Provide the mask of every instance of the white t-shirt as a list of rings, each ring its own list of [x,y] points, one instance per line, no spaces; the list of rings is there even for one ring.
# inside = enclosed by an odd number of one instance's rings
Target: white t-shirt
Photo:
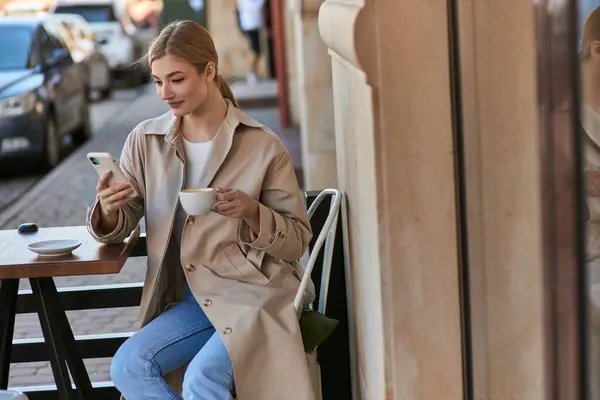
[[[183,138],[185,157],[185,188],[200,188],[202,183],[203,172],[211,150],[212,141],[202,142],[191,142]],[[178,245],[181,245],[181,236],[187,215],[179,204],[176,213],[173,230],[173,235]]]
[[[240,25],[242,30],[246,31],[257,30],[263,27],[264,22],[263,19],[263,12],[262,10],[265,0],[237,0],[238,7],[240,19]]]

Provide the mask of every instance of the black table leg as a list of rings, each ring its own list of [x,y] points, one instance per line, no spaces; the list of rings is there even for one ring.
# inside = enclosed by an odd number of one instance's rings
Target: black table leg
[[[77,348],[75,339],[64,309],[61,304],[54,282],[52,278],[31,278],[30,280],[34,296],[38,299],[39,308],[38,312],[45,340],[50,345],[51,355],[50,360],[55,381],[61,398],[87,400],[93,399],[92,386],[85,366]],[[70,370],[77,390],[73,392],[69,376]]]
[[[7,389],[9,376],[11,354],[15,320],[16,306],[18,294],[19,279],[7,279],[5,280],[0,280],[0,369],[0,389]]]

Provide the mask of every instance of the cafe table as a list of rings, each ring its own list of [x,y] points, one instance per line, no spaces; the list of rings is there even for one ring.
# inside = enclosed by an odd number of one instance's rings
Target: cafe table
[[[135,231],[123,244],[107,245],[99,243],[89,234],[85,226],[71,227],[41,228],[36,233],[19,233],[15,230],[0,230],[0,389],[7,389],[19,283],[22,278],[29,279],[34,297],[38,306],[38,313],[45,342],[49,347],[50,362],[55,382],[61,398],[68,399],[93,399],[92,386],[84,364],[76,345],[75,339],[64,308],[61,304],[53,277],[119,273],[132,251],[139,236],[139,230]],[[55,257],[39,256],[28,249],[28,245],[39,240],[76,239],[83,243],[69,255]],[[69,375],[69,370],[77,389],[73,391]]]

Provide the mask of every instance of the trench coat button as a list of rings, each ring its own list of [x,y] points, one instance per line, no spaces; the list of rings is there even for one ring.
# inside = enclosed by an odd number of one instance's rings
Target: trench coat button
[[[192,216],[190,216],[187,221],[187,225],[193,225],[195,221],[195,218]]]
[[[186,270],[190,272],[194,271],[195,270],[195,266],[192,264],[187,264],[185,267]]]
[[[211,306],[212,302],[213,301],[209,299],[205,299],[203,303],[204,306],[207,307]]]
[[[228,327],[227,327],[223,329],[223,333],[226,334],[228,334],[232,332],[232,328]]]
[[[279,231],[278,236],[283,239],[284,237],[285,239],[285,233],[283,231]]]

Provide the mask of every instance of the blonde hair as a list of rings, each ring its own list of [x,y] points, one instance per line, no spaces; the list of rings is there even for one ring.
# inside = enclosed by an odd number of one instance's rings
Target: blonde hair
[[[167,54],[176,57],[193,65],[199,73],[203,73],[208,63],[213,62],[215,66],[215,82],[222,96],[226,99],[230,100],[233,105],[239,108],[238,103],[227,81],[219,74],[218,67],[218,55],[213,41],[208,31],[198,23],[189,20],[173,21],[161,30],[160,34],[155,38],[149,48],[147,54],[139,61],[145,64],[150,68],[153,62]]]

